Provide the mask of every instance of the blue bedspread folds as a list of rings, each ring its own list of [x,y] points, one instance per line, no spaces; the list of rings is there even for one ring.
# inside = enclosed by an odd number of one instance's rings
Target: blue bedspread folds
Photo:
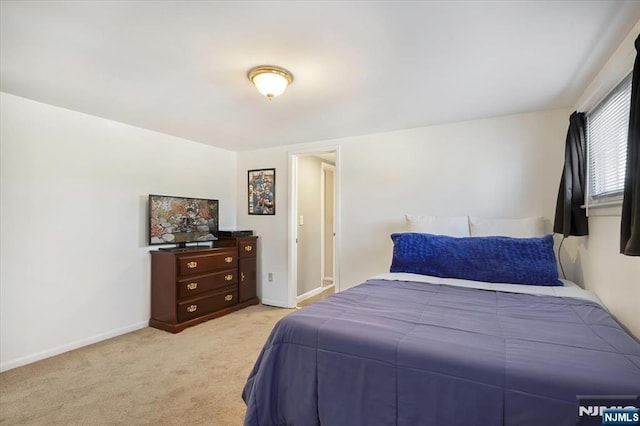
[[[606,310],[595,303],[579,299],[500,292],[413,282],[371,280],[286,316],[274,328],[249,377],[242,395],[248,407],[244,425],[387,425],[412,426],[419,425],[512,426],[575,425],[578,419],[577,395],[640,395],[640,344],[626,333]]]

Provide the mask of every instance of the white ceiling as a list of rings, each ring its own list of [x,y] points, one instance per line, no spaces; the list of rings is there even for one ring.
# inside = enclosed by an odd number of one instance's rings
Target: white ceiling
[[[602,65],[640,18],[640,1],[536,1],[300,1],[296,2],[240,1],[2,1],[0,13],[0,70],[2,91],[35,100],[236,151],[314,141],[530,111],[572,106]],[[263,64],[284,66],[294,74],[294,82],[282,96],[270,102],[259,94],[245,76],[249,68]]]

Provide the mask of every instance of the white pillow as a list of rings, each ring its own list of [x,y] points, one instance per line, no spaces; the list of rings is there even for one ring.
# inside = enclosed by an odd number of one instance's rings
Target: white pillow
[[[519,219],[496,219],[475,217],[471,216],[469,219],[470,233],[472,237],[481,236],[505,236],[517,238],[526,238],[541,237],[545,236],[544,217],[531,217]]]
[[[458,237],[470,237],[468,216],[452,217],[432,216],[405,214],[405,218],[408,226],[409,232],[425,233]]]

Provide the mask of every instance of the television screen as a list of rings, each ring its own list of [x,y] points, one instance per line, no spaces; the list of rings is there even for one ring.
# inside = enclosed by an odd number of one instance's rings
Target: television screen
[[[218,200],[204,199],[158,195],[149,195],[149,245],[170,244],[177,244],[184,247],[186,243],[213,241],[218,239],[218,210],[219,204]]]

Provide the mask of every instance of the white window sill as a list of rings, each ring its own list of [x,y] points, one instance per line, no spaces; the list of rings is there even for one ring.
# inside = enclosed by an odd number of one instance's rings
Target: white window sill
[[[620,217],[622,210],[622,200],[621,199],[617,200],[614,200],[598,204],[593,204],[588,206],[587,213],[587,217],[610,216],[616,216]]]

